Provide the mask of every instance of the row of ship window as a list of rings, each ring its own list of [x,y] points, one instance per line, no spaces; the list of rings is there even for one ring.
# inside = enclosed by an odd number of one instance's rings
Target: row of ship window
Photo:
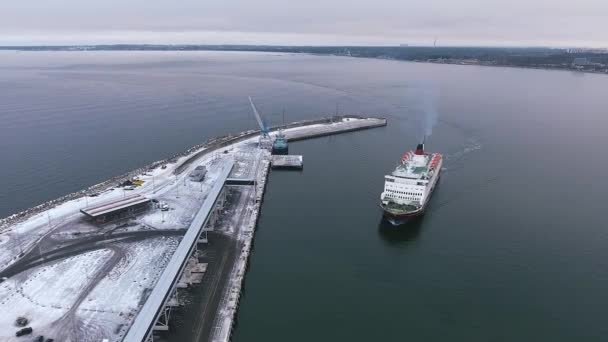
[[[419,196],[422,194],[420,193],[413,193],[409,192],[397,191],[393,190],[393,192],[402,194],[411,195]]]
[[[393,195],[394,198],[396,198],[410,200],[418,200],[421,199],[417,197],[403,196]]]

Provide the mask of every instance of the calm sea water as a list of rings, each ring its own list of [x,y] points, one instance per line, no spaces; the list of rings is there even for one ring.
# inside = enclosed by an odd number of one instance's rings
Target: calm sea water
[[[255,128],[246,97],[252,95],[269,121],[280,124],[280,113],[285,107],[288,121],[323,116],[337,111],[387,116],[389,127],[291,144],[291,152],[304,154],[305,168],[302,172],[275,172],[271,174],[233,341],[398,341],[517,341],[604,341],[608,333],[604,317],[608,301],[608,229],[604,217],[608,184],[605,180],[608,115],[608,76],[566,72],[427,64],[319,56],[207,52],[1,52],[0,57],[0,216],[5,216],[183,150],[210,137]],[[446,155],[444,175],[424,219],[399,231],[382,225],[378,202],[383,175],[391,170],[401,155],[417,143],[430,93],[439,117],[426,148]]]

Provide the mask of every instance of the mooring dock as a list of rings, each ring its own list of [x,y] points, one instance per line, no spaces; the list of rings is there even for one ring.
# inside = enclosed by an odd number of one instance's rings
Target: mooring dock
[[[298,128],[285,131],[285,135],[288,141],[294,141],[303,140],[326,136],[369,129],[379,127],[387,126],[387,119],[383,118],[369,118],[345,117],[337,121],[331,121],[324,123],[300,127]]]
[[[284,155],[272,160],[271,151],[262,147],[259,131],[250,131],[213,139],[167,159],[155,162],[86,189],[43,204],[0,221],[3,247],[0,251],[0,298],[3,303],[3,324],[8,327],[26,311],[31,318],[31,327],[37,334],[63,341],[149,341],[168,333],[172,313],[187,306],[195,316],[191,331],[191,340],[226,342],[230,339],[268,177],[271,167],[303,167],[303,156]],[[333,117],[291,123],[281,127],[287,138],[293,141],[384,126],[385,119],[353,117]],[[200,293],[200,302],[188,302],[181,296],[194,285]],[[12,327],[0,333],[0,340],[17,341]],[[50,296],[44,289],[52,284],[58,296]],[[266,132],[271,140],[278,132],[278,127]],[[191,177],[199,168],[207,171],[197,177]],[[23,289],[27,289],[28,297],[21,296]],[[39,302],[54,310],[43,309]]]
[[[204,231],[217,229],[218,216],[222,216],[221,212],[214,209],[223,189],[235,186],[248,192],[251,199],[246,201],[248,208],[240,208],[242,215],[234,228],[238,235],[239,242],[234,260],[222,266],[219,272],[226,275],[226,280],[216,283],[212,296],[220,296],[217,300],[209,299],[218,307],[209,308],[206,315],[199,317],[202,321],[196,339],[205,336],[207,341],[228,342],[231,336],[235,317],[241,295],[242,287],[266,184],[269,169],[303,169],[303,155],[278,155],[272,156],[267,152],[249,161],[248,172],[235,178],[233,170],[235,163],[242,163],[243,155],[218,154],[220,159],[233,158],[229,167],[223,171],[195,218],[167,267],[125,337],[123,341],[134,341],[153,340],[153,331],[167,330],[171,309],[179,305],[176,296],[178,285],[187,264],[197,247],[197,242]],[[385,119],[371,118],[347,118],[337,121],[296,125],[284,132],[290,141],[301,140],[385,126],[387,123]],[[244,143],[241,136],[234,144]],[[222,147],[229,150],[231,145],[226,144]]]
[[[303,156],[299,155],[273,155],[271,161],[271,169],[303,169]]]

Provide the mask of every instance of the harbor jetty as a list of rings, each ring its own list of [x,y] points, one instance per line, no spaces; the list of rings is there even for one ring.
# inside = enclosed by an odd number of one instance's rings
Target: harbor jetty
[[[259,143],[260,131],[249,131],[238,134],[212,139],[170,159],[159,161],[119,177],[0,220],[0,308],[3,312],[0,322],[3,326],[13,326],[16,319],[27,318],[34,334],[60,340],[97,341],[147,341],[169,330],[172,313],[184,307],[180,293],[196,285],[203,293],[192,339],[226,342],[230,339],[271,166],[302,167],[302,156],[274,156]],[[387,119],[352,116],[342,116],[293,123],[270,129],[271,138],[281,129],[289,142],[385,126]],[[0,340],[17,341],[14,328],[0,333]],[[95,325],[95,331],[86,330]]]

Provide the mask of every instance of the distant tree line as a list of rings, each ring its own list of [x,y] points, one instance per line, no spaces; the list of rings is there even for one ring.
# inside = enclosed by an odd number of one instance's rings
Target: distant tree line
[[[227,51],[249,51],[272,52],[303,53],[389,59],[411,61],[422,61],[440,63],[453,63],[529,67],[554,68],[573,68],[606,72],[608,65],[608,52],[592,51],[587,52],[579,50],[573,53],[566,49],[540,48],[501,48],[479,47],[426,47],[404,46],[275,46],[253,45],[126,45],[61,46],[3,46],[0,50],[26,50],[33,51],[44,50],[63,51],[82,50],[115,51],[119,50],[138,51],[193,51],[204,50]],[[575,59],[585,59],[585,65],[574,65]]]

